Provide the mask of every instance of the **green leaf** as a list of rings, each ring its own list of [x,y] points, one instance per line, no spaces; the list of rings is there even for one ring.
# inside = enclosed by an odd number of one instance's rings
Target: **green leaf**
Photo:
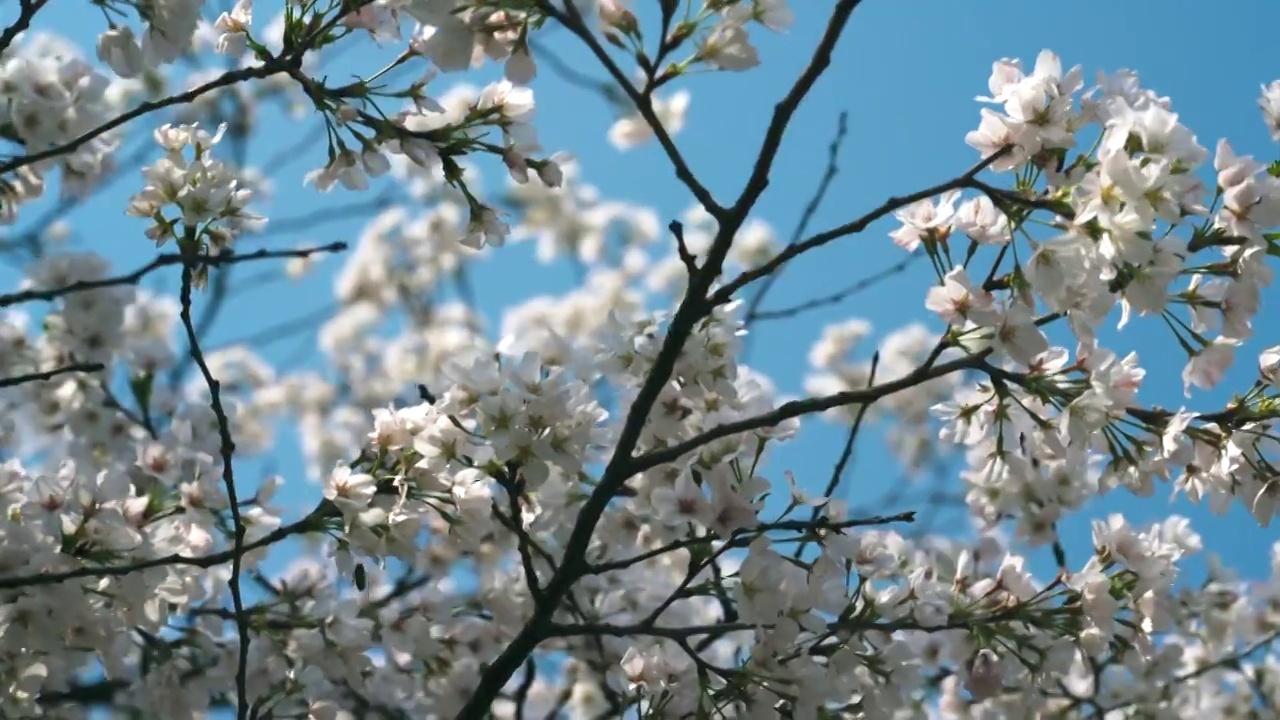
[[[1267,254],[1276,257],[1280,257],[1280,232],[1274,232],[1270,233],[1264,233],[1263,237],[1267,242]]]
[[[154,382],[154,373],[149,372],[142,374],[133,376],[130,380],[130,389],[133,397],[139,409],[145,417],[150,417],[150,402],[152,397]]]

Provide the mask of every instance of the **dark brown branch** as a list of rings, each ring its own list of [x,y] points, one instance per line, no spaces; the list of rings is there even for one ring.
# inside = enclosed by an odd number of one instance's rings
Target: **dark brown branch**
[[[199,344],[199,335],[192,318],[193,281],[197,267],[196,261],[190,261],[183,265],[180,292],[180,317],[187,336],[190,356],[197,366],[210,393],[210,405],[216,417],[224,485],[228,498],[233,533],[232,564],[228,586],[231,594],[239,642],[237,671],[235,677],[236,690],[237,720],[248,720],[250,708],[247,691],[248,648],[250,643],[248,617],[245,612],[240,582],[246,528],[241,516],[233,466],[235,446],[230,429],[230,422],[222,403],[220,382],[212,375]]]
[[[7,388],[29,383],[48,380],[60,375],[79,372],[84,373],[102,372],[105,368],[103,363],[77,363],[49,370],[7,377],[0,377],[0,388]]]
[[[674,169],[677,177],[713,217],[723,214],[724,210],[694,174],[657,116],[649,99],[637,89],[596,38],[573,3],[567,1],[563,11],[556,8],[550,0],[538,0],[538,8],[548,16],[555,19],[585,43],[621,89],[653,131]]]
[[[970,187],[974,178],[1008,152],[1007,148],[991,155],[959,177],[901,197],[891,197],[876,208],[853,221],[810,237],[803,241],[784,250],[772,259],[758,267],[744,272],[730,282],[718,289],[711,299],[717,305],[727,303],[738,290],[751,283],[772,274],[795,257],[845,236],[861,232],[874,222],[900,209],[919,201],[931,198],[951,190]]]
[[[18,18],[0,34],[0,54],[8,49],[17,36],[27,29],[38,12],[47,4],[49,0],[20,0],[20,13]]]
[[[836,134],[829,146],[827,164],[818,186],[806,205],[787,245],[789,247],[799,243],[807,233],[812,220],[824,199],[839,170],[838,161],[841,147],[847,134],[848,112],[841,112],[838,118]],[[769,291],[782,275],[781,270],[764,278],[759,289],[749,302],[744,317],[744,324],[749,327],[759,316],[759,309]]]
[[[920,258],[925,257],[923,253],[912,254],[873,274],[856,281],[840,291],[816,298],[788,307],[772,310],[760,311],[746,317],[748,321],[770,321],[795,317],[805,312],[840,303],[855,295],[865,291],[893,276],[904,272],[909,266]]]
[[[707,302],[707,294],[720,273],[735,236],[766,184],[767,176],[786,128],[799,104],[830,61],[831,52],[858,0],[840,0],[834,9],[826,31],[805,71],[775,110],[750,181],[731,210],[721,209],[692,175],[667,136],[664,145],[678,175],[720,225],[703,264],[690,280],[688,291],[671,319],[664,342],[626,417],[613,452],[598,484],[583,506],[566,543],[560,567],[543,588],[543,602],[537,603],[532,617],[486,669],[469,699],[456,716],[458,720],[480,720],[487,714],[494,699],[527,658],[546,637],[556,609],[578,579],[589,571],[586,554],[596,527],[605,510],[629,478],[640,471],[632,456],[653,408],[670,379],[685,344],[699,322],[714,306]],[[588,43],[613,76],[636,102],[643,115],[647,106],[586,27],[573,4],[565,5],[572,19],[552,8],[547,0],[540,0],[539,6],[558,19]],[[666,137],[650,107],[644,116],[660,139]]]
[[[636,457],[631,464],[630,470],[635,474],[677,460],[682,456],[717,440],[737,434],[775,426],[788,419],[821,412],[841,406],[870,404],[882,398],[936,378],[967,369],[979,368],[989,354],[989,350],[981,353],[934,365],[926,364],[899,379],[865,389],[844,391],[830,395],[790,401],[767,413],[718,426],[680,443]]]
[[[26,290],[0,296],[0,308],[28,302],[50,302],[69,294],[124,285],[135,285],[152,272],[165,267],[181,265],[190,260],[206,266],[222,266],[267,259],[306,257],[319,253],[340,252],[348,249],[345,242],[334,242],[327,245],[307,248],[284,250],[270,250],[264,249],[243,253],[227,253],[214,256],[208,255],[185,256],[180,253],[163,254],[128,274],[97,280],[76,282],[62,287],[43,290]]]

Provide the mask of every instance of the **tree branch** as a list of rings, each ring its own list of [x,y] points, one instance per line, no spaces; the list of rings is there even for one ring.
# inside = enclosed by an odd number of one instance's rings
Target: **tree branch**
[[[787,247],[793,246],[801,241],[808,231],[808,227],[825,197],[839,169],[838,163],[840,150],[847,133],[848,112],[841,112],[838,117],[836,133],[828,148],[827,164],[818,186],[806,205],[788,243]],[[744,317],[744,324],[749,327],[759,316],[759,309],[772,286],[779,280],[782,272],[778,272],[764,277],[759,289],[749,302]]]
[[[320,253],[339,252],[345,251],[348,247],[345,242],[334,242],[327,245],[307,248],[283,250],[271,250],[263,249],[245,253],[227,253],[219,255],[199,255],[193,256],[176,253],[163,254],[128,274],[97,280],[75,282],[62,287],[44,290],[26,290],[0,296],[0,308],[28,302],[41,301],[50,302],[69,294],[124,285],[135,285],[152,272],[168,266],[181,265],[189,261],[208,266],[224,266],[259,260],[284,258],[305,257]]]
[[[926,255],[922,253],[913,253],[885,268],[858,280],[839,291],[787,307],[774,310],[762,310],[746,316],[747,322],[769,321],[792,318],[808,311],[840,303],[855,295],[873,287],[883,281],[906,270],[910,265]]]
[[[722,210],[689,172],[668,138],[664,146],[690,190],[699,189],[704,207],[720,223],[706,260],[690,281],[688,290],[668,326],[666,338],[626,417],[613,452],[599,482],[583,506],[566,543],[561,565],[543,589],[543,602],[536,604],[533,615],[483,674],[475,690],[456,717],[460,720],[481,720],[505,684],[546,636],[556,608],[578,579],[590,570],[585,557],[597,524],[625,481],[641,470],[632,456],[652,409],[671,376],[684,345],[698,323],[714,306],[707,301],[707,292],[719,276],[735,236],[763,189],[781,138],[793,113],[828,63],[832,49],[858,0],[840,0],[833,11],[827,30],[810,63],[784,100],[778,104],[747,187],[730,211]],[[589,44],[619,83],[634,97],[635,91],[586,28],[572,4],[566,6],[577,20],[567,26]],[[650,107],[645,119],[656,126],[654,131],[664,136]],[[539,4],[561,19],[565,18],[542,0]]]
[[[830,395],[790,401],[767,413],[718,426],[683,442],[636,457],[631,464],[632,473],[638,473],[677,460],[684,455],[719,439],[744,432],[775,426],[788,419],[848,405],[873,403],[881,398],[957,371],[979,368],[991,350],[935,365],[926,364],[898,379],[865,389],[844,391]]]
[[[0,388],[7,388],[33,382],[45,381],[60,375],[77,372],[90,373],[103,371],[106,367],[101,363],[76,363],[49,370],[7,377],[0,377]]]
[[[550,0],[538,0],[538,8],[547,15],[555,19],[583,41],[597,58],[651,128],[675,170],[677,177],[713,217],[723,214],[724,210],[707,189],[696,177],[657,116],[649,99],[638,91],[598,41],[571,0],[566,0],[564,12],[556,9]]]
[[[20,13],[18,18],[0,34],[0,54],[8,49],[17,36],[27,29],[38,12],[47,4],[49,0],[20,0]]]
[[[955,189],[972,186],[973,178],[1010,151],[1011,146],[991,155],[960,176],[947,181],[901,197],[891,197],[879,206],[855,220],[835,228],[817,234],[797,244],[787,248],[772,259],[758,267],[744,272],[732,281],[718,289],[711,299],[713,304],[718,305],[728,302],[736,291],[749,284],[773,273],[795,257],[842,237],[861,232],[874,222],[904,207]]]

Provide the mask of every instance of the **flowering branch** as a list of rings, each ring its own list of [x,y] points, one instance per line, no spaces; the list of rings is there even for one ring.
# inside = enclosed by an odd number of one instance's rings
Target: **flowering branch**
[[[587,45],[614,81],[649,125],[675,171],[677,177],[704,208],[714,216],[722,213],[723,209],[704,185],[697,179],[656,114],[650,99],[633,85],[591,32],[574,3],[566,0],[563,11],[556,8],[550,0],[536,0],[539,10],[560,23]]]
[[[877,526],[898,523],[910,523],[915,521],[916,513],[910,511],[891,515],[866,517],[840,521],[834,521],[824,518],[806,521],[796,520],[782,520],[760,524],[752,528],[740,529],[723,538],[716,534],[710,534],[678,540],[630,558],[598,563],[591,566],[587,573],[597,575],[626,569],[649,560],[693,547],[710,544],[719,540],[732,547],[744,547],[762,533],[787,531],[801,533],[801,537],[807,538],[818,532],[840,532],[851,528]]]
[[[1177,575],[1203,540],[1178,516],[1139,529],[1118,515],[1094,519],[1084,549],[1058,534],[1068,514],[1115,487],[1147,498],[1162,482],[1219,512],[1238,501],[1264,526],[1280,507],[1274,426],[1280,422],[1280,346],[1259,352],[1255,379],[1220,412],[1168,411],[1137,399],[1146,371],[1102,329],[1119,305],[1123,324],[1153,322],[1186,354],[1183,394],[1217,387],[1257,324],[1280,244],[1280,163],[1255,162],[1221,141],[1213,159],[1160,97],[1123,72],[1084,92],[1083,74],[1046,50],[1031,68],[1008,58],[994,64],[979,127],[964,138],[984,159],[965,174],[816,235],[808,228],[837,176],[843,114],[819,184],[785,245],[753,210],[766,191],[790,123],[828,65],[858,0],[835,0],[806,66],[777,103],[736,201],[720,205],[675,146],[689,96],[656,92],[696,73],[745,71],[760,63],[754,29],[786,30],[795,20],[785,0],[660,0],[656,42],[622,0],[580,2],[290,3],[265,32],[250,0],[203,19],[199,0],[168,0],[154,7],[108,0],[96,55],[114,78],[61,45],[13,41],[5,51],[2,136],[33,155],[16,158],[0,188],[0,221],[13,221],[56,184],[65,197],[0,249],[27,250],[28,278],[0,304],[56,303],[0,318],[0,619],[0,716],[197,715],[234,708],[237,719],[277,717],[754,717],[886,716],[901,712],[1235,714],[1276,706],[1273,587],[1240,584],[1213,559],[1201,586]],[[601,196],[567,154],[545,155],[534,131],[533,79],[550,29],[567,28],[593,52],[627,104],[607,136],[620,149],[654,138],[697,204],[666,229],[650,209]],[[151,138],[161,149],[127,207],[159,257],[117,278],[102,253],[60,244],[62,218],[114,177],[122,110],[162,96],[151,81],[207,41],[230,68],[286,67],[193,97]],[[745,358],[747,325],[834,304],[919,259],[931,262],[920,300],[931,318],[880,337],[859,317],[829,324],[810,348],[806,375],[775,382]],[[203,336],[239,291],[312,272],[310,257],[346,246],[248,252],[244,243],[372,210],[334,276],[333,303],[214,350]],[[761,308],[790,260],[893,214],[903,261],[842,291],[774,312]],[[265,178],[248,152],[267,102],[317,118],[256,164],[273,173],[321,143],[328,160],[304,180],[318,191],[373,192],[369,205],[338,203],[260,229]],[[480,311],[479,250],[532,240],[540,263],[567,256],[582,285],[505,309],[497,337]],[[883,429],[874,448],[900,462],[888,497],[837,500],[871,422]],[[324,498],[296,523],[275,503],[284,419],[300,442],[301,468]],[[774,452],[820,416],[842,427],[829,468],[779,470]],[[358,36],[400,46],[382,69],[337,83],[323,69]],[[501,62],[504,80],[429,97],[433,76]],[[499,158],[511,184],[497,205],[472,180],[479,155]],[[928,525],[941,502],[964,510],[973,534],[941,538]],[[262,346],[313,329],[318,348],[268,363]],[[176,299],[139,287],[145,275],[174,264],[182,271]],[[276,256],[289,267],[232,281],[227,266]],[[1258,100],[1268,130],[1280,141],[1280,80]],[[305,537],[303,554],[279,573],[260,563]],[[1031,571],[1036,548],[1055,562],[1048,580]],[[258,459],[264,476],[250,497],[243,486]],[[214,70],[186,80],[195,89],[220,80]],[[402,85],[393,78],[416,67],[429,71]]]
[[[282,526],[258,539],[243,544],[239,553],[232,549],[197,557],[174,554],[118,565],[93,565],[57,572],[47,571],[25,576],[0,577],[0,590],[16,590],[28,588],[55,585],[74,580],[91,578],[122,577],[152,569],[170,566],[183,566],[207,569],[232,562],[236,556],[271,546],[296,535],[323,532],[328,521],[341,516],[331,502],[324,501],[304,517],[296,522]]]
[[[650,372],[636,396],[599,483],[588,498],[578,516],[565,547],[562,563],[547,585],[531,619],[484,672],[473,694],[457,715],[457,720],[480,720],[501,688],[544,638],[557,605],[588,568],[584,557],[596,526],[609,503],[628,478],[645,467],[631,457],[644,426],[662,388],[667,384],[683,346],[696,324],[709,309],[705,295],[719,275],[735,234],[767,184],[767,177],[785,129],[798,106],[830,61],[830,54],[858,0],[840,0],[833,11],[828,29],[803,74],[776,108],[750,179],[735,205],[728,212],[719,206],[692,176],[668,140],[664,145],[679,175],[709,213],[719,221],[719,227],[708,256],[696,275],[690,278],[689,289],[671,321],[665,339]],[[626,80],[584,26],[572,3],[565,5],[575,22],[565,24],[589,45],[623,88]],[[651,110],[645,117],[660,138],[662,131]],[[539,2],[544,11],[555,17],[556,13],[545,0]],[[633,87],[627,94],[637,101]],[[646,107],[636,102],[643,114]]]
[[[861,390],[850,390],[823,396],[785,402],[770,412],[717,426],[701,434],[672,446],[652,451],[636,457],[626,467],[632,475],[658,466],[677,461],[681,457],[719,439],[759,429],[773,427],[789,419],[849,405],[865,406],[885,397],[928,381],[961,371],[980,367],[990,351],[980,353],[937,364],[928,363],[900,378]]]
[[[950,180],[901,197],[891,197],[875,209],[848,223],[814,235],[788,247],[764,264],[744,272],[718,289],[710,300],[715,304],[723,304],[729,302],[737,291],[749,284],[774,273],[792,259],[842,237],[862,232],[872,223],[916,202],[935,197],[950,190],[971,186],[972,179],[996,162],[1010,150],[1006,150],[991,155],[975,165],[963,174]]]
[[[226,72],[217,78],[184,92],[158,100],[143,102],[126,112],[62,144],[22,156],[0,163],[0,176],[4,176],[31,165],[70,154],[96,139],[141,117],[166,108],[190,103],[208,93],[250,80],[266,78],[284,71],[290,63],[297,62],[297,58],[278,58],[257,67],[250,67]]]

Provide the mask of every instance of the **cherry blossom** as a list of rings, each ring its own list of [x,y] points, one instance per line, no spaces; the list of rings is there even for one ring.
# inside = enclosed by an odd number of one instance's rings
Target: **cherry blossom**
[[[1174,496],[1268,526],[1276,515],[1280,346],[1259,346],[1280,218],[1280,180],[1269,155],[1217,138],[1213,154],[1134,70],[1098,71],[1093,85],[1052,51],[995,61],[965,141],[978,156],[948,181],[895,198],[834,228],[788,236],[757,213],[788,123],[813,81],[800,81],[779,104],[736,199],[705,186],[674,141],[695,111],[687,74],[750,71],[772,60],[759,32],[785,33],[801,13],[831,12],[815,58],[829,57],[857,1],[817,9],[781,0],[711,0],[641,18],[621,2],[369,1],[296,5],[263,23],[248,0],[218,14],[197,0],[109,4],[92,56],[42,31],[43,3],[21,3],[21,32],[2,33],[3,221],[33,245],[19,284],[0,297],[0,717],[199,717],[232,710],[237,718],[490,717],[1186,717],[1255,715],[1279,703],[1280,542],[1272,548],[1270,577],[1240,579],[1181,515],[1146,524],[1089,506],[1112,491],[1155,504]],[[541,38],[553,26],[600,65],[617,118],[598,133],[621,152],[651,141],[694,204],[676,219],[591,185],[589,166],[543,143],[533,85],[558,67]],[[894,294],[922,320],[886,329],[843,314],[810,340],[802,376],[768,378],[750,352],[768,325],[878,288],[885,275],[787,307],[765,297],[797,257],[857,233],[921,267],[924,281]],[[336,190],[377,197],[353,236],[320,245],[300,236],[272,245],[272,171],[245,154],[268,106],[320,126],[303,193],[329,204]],[[206,330],[227,305],[230,267],[281,265],[281,282],[308,282],[321,261],[335,269],[331,307],[291,322],[315,335],[309,366],[269,362],[263,347],[293,330],[216,345]],[[70,208],[102,189],[135,144],[143,148],[123,212],[138,236],[77,244],[39,218],[46,189]],[[540,286],[491,318],[476,303],[473,269],[530,241],[531,277],[562,261],[579,281],[553,293]],[[899,465],[908,511],[881,511],[848,480],[869,445]],[[779,450],[821,433],[825,423],[844,439],[829,473],[801,478]],[[1156,405],[1163,380],[1142,363],[1182,356],[1185,408]],[[390,52],[381,70],[334,65],[339,49],[365,39]],[[1260,89],[1264,129],[1280,140],[1279,80]],[[946,500],[966,529],[942,534],[925,517]],[[117,255],[129,242],[146,250],[147,264],[121,268]],[[1073,547],[1060,528],[1085,519],[1089,539]],[[927,500],[909,495],[934,475],[942,482]],[[838,170],[842,120],[827,175]],[[218,67],[191,68],[213,51]]]

